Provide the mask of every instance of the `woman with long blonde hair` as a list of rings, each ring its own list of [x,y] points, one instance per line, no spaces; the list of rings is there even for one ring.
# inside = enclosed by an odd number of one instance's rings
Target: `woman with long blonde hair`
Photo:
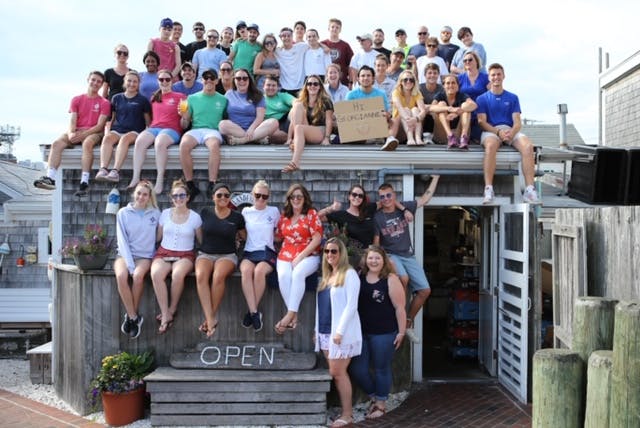
[[[392,93],[393,112],[392,113],[392,132],[395,134],[401,124],[407,138],[407,145],[424,145],[422,138],[422,122],[427,113],[425,105],[414,74],[409,70],[405,70],[400,74],[395,88]]]

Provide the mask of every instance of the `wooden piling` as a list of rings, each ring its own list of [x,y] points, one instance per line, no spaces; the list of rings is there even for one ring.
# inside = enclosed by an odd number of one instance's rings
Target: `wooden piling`
[[[572,333],[573,333],[571,348],[574,351],[579,353],[586,367],[591,354],[594,350],[612,350],[613,346],[613,335],[615,311],[615,307],[618,301],[601,297],[578,297],[575,303]]]
[[[611,401],[609,425],[611,428],[624,427],[640,427],[640,301],[624,301],[617,304],[615,311],[615,321],[613,347],[613,361],[611,381]]]
[[[597,350],[592,353],[588,361],[587,378],[587,383],[586,406],[584,428],[609,428],[610,395],[611,385],[611,376],[613,360],[613,352],[609,350]]]
[[[584,378],[583,374],[584,364],[578,353],[567,349],[540,349],[533,355],[533,410],[532,427],[537,428],[559,427],[566,428],[582,428]]]

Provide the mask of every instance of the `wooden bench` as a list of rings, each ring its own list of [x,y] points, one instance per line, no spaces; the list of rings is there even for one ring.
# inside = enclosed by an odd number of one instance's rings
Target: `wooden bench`
[[[30,379],[33,384],[52,384],[51,365],[52,343],[51,341],[27,351],[27,355],[30,363]]]

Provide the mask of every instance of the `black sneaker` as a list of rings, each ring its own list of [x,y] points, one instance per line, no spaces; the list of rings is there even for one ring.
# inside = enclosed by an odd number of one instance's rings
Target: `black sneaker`
[[[81,182],[80,185],[79,190],[75,192],[74,196],[78,197],[82,197],[87,196],[88,192],[89,185],[85,182]]]
[[[206,191],[207,198],[208,200],[212,199],[214,192],[215,184],[217,183],[210,181],[208,185],[207,192]]]
[[[191,201],[194,201],[196,197],[200,194],[200,191],[193,181],[187,181],[187,185],[189,192]]]
[[[260,312],[256,312],[252,314],[251,313],[251,318],[253,327],[255,332],[259,332],[263,328],[262,317],[262,313]]]
[[[247,312],[244,316],[243,320],[242,321],[242,326],[245,328],[250,328],[253,324],[252,314],[249,312]]]
[[[48,190],[54,190],[55,188],[55,180],[47,176],[43,176],[33,182],[33,185],[37,188]]]
[[[143,323],[143,317],[139,315],[135,318],[136,319],[130,320],[130,334],[129,332],[130,337],[134,339],[138,337],[141,331],[141,326]]]
[[[131,321],[126,313],[125,313],[123,322],[121,325],[121,330],[123,334],[130,335],[131,329],[131,325],[130,321]]]

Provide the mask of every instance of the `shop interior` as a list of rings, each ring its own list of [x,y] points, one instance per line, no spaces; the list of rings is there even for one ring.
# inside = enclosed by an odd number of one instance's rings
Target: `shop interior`
[[[423,373],[426,380],[474,380],[491,379],[490,375],[481,367],[478,358],[479,328],[479,294],[481,262],[481,210],[475,207],[453,207],[425,209],[423,263],[432,289],[432,293],[423,312]]]

